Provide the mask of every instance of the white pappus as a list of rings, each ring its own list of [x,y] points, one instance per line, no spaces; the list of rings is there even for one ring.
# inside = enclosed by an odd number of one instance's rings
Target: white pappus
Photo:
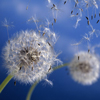
[[[92,54],[91,53],[82,51],[82,52],[77,53],[71,62],[70,61],[69,67],[70,73],[74,80],[84,85],[90,85],[96,81],[97,81],[98,77],[99,79],[99,75],[100,65],[99,67],[100,64],[98,59],[96,55]]]
[[[8,70],[8,74],[12,74],[14,77],[14,79],[20,81],[22,83],[28,84],[28,83],[32,84],[36,81],[41,81],[42,79],[46,80],[47,78],[47,74],[51,72],[52,72],[52,67],[55,63],[61,61],[58,59],[56,59],[57,55],[54,51],[52,47],[53,45],[53,38],[55,39],[56,35],[53,35],[56,33],[51,34],[49,33],[44,36],[43,36],[39,34],[34,31],[30,30],[31,31],[28,30],[24,31],[20,31],[14,38],[10,39],[10,43],[7,42],[7,43],[3,50],[3,57],[5,61],[5,65]],[[46,36],[49,34],[51,36]],[[49,44],[52,43],[52,46]],[[50,32],[52,33],[51,30]]]

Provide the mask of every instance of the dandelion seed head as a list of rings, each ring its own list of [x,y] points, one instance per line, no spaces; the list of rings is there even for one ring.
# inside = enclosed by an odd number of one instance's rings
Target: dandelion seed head
[[[70,74],[71,74],[74,80],[84,85],[90,85],[96,81],[97,81],[97,80],[99,76],[99,71],[100,67],[99,69],[99,63],[98,58],[94,55],[90,53],[86,52],[79,52],[79,53],[75,55],[75,56],[69,65]],[[78,58],[79,56],[79,60]]]
[[[32,83],[32,84],[36,81],[43,79],[47,79],[47,74],[52,72],[52,67],[50,67],[56,63],[54,62],[59,60],[57,58],[56,60],[56,55],[53,49],[49,44],[47,43],[52,41],[52,39],[48,39],[50,38],[46,36],[44,37],[38,34],[34,31],[30,30],[32,31],[25,30],[27,31],[22,31],[15,37],[11,39],[10,38],[10,43],[11,44],[7,43],[3,50],[3,54],[6,65],[6,66],[8,69],[8,73],[14,75],[14,79],[19,81],[23,83]],[[51,35],[52,37],[52,34]],[[52,43],[53,45],[53,42]]]

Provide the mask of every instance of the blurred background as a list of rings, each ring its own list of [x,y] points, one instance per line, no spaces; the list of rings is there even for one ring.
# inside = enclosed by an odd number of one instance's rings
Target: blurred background
[[[97,24],[97,22],[100,18],[99,19],[99,14],[100,8],[96,9],[95,8],[94,6],[89,7],[87,12],[87,8],[83,7],[83,10],[81,20],[78,25],[77,28],[74,27],[78,17],[76,15],[78,10],[79,9],[75,8],[75,4],[74,0],[67,0],[66,4],[64,4],[64,0],[52,0],[51,6],[49,3],[48,5],[48,0],[0,0],[0,85],[7,76],[7,71],[5,68],[3,59],[2,54],[2,50],[8,40],[7,29],[7,28],[3,26],[5,22],[5,18],[11,27],[8,27],[9,38],[11,38],[13,35],[22,30],[29,30],[31,29],[36,30],[36,26],[34,22],[29,22],[29,20],[32,16],[39,20],[39,23],[47,24],[46,23],[47,20],[51,22],[50,29],[56,33],[59,38],[54,48],[57,53],[62,52],[58,57],[59,59],[65,63],[70,61],[73,58],[74,54],[80,51],[87,51],[96,45],[100,44],[99,33],[100,27],[100,23],[98,22]],[[31,100],[100,100],[100,79],[92,85],[86,86],[80,84],[74,81],[71,77],[67,69],[67,67],[63,67],[63,68],[57,70],[51,73],[47,78],[53,82],[53,86],[51,86],[47,83],[44,81],[39,82],[39,83],[36,87],[32,95]],[[16,86],[14,86],[14,80],[12,79],[4,89],[0,95],[0,100],[25,100],[28,92],[31,86],[30,84],[26,85],[19,82],[16,82]],[[81,39],[87,34],[92,31],[91,27],[88,25],[86,17],[90,18],[91,23],[93,27],[96,31],[91,37],[90,41],[87,41],[87,39]],[[53,11],[52,11],[51,7],[52,7],[54,3],[57,7],[57,10]],[[100,55],[100,48],[95,49],[95,54]],[[73,15],[75,15],[74,17],[71,17],[71,11],[73,11]],[[81,40],[81,44],[77,45],[71,45],[73,44],[80,43]],[[93,20],[91,20],[91,15],[93,15]],[[99,5],[100,0],[97,0]],[[56,22],[54,22],[54,17],[56,20]],[[94,17],[96,13],[96,18],[94,18]],[[52,25],[53,22],[53,27]]]

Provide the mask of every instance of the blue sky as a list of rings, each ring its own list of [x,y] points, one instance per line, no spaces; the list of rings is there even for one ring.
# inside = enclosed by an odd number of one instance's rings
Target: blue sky
[[[59,0],[52,0],[53,4],[57,4],[59,10],[57,16],[57,22],[53,24],[53,29],[50,25],[50,29],[56,33],[59,38],[54,48],[57,53],[62,52],[59,56],[58,58],[64,62],[68,62],[71,60],[75,53],[79,52],[79,51],[83,50],[87,51],[89,47],[90,51],[92,47],[98,44],[100,44],[99,35],[99,31],[96,31],[98,35],[98,37],[94,34],[91,39],[87,45],[87,40],[84,39],[81,44],[77,46],[75,45],[70,45],[73,44],[78,43],[84,37],[86,32],[87,33],[90,31],[92,31],[89,25],[87,25],[87,21],[86,17],[89,13],[89,18],[91,18],[92,13],[94,17],[95,12],[95,8],[91,7],[89,7],[88,14],[86,8],[83,9],[82,17],[77,28],[74,28],[75,22],[76,24],[77,17],[71,17],[71,12],[74,8],[74,4],[73,0],[67,2],[64,6],[63,2],[65,1],[61,0],[61,2],[56,2]],[[1,33],[0,40],[0,77],[0,83],[6,78],[7,74],[7,70],[5,69],[4,62],[2,56],[2,50],[6,43],[8,39],[7,33],[7,29],[4,27],[2,25],[6,17],[9,23],[13,23],[14,27],[10,27],[8,30],[10,39],[14,34],[22,30],[29,30],[31,29],[36,30],[36,27],[34,23],[30,23],[26,22],[33,16],[36,16],[37,19],[41,21],[39,22],[44,24],[47,18],[51,23],[54,22],[54,17],[51,10],[48,6],[48,1],[46,0],[30,0],[30,3],[29,0],[0,0],[0,35]],[[41,81],[37,86],[34,91],[32,97],[33,100],[95,100],[100,100],[100,79],[98,79],[98,81],[92,85],[88,86],[84,86],[74,81],[71,77],[66,70],[65,66],[64,68],[59,69],[54,72],[50,74],[49,79],[53,82],[53,86],[48,85],[45,81]],[[14,84],[14,80],[12,79],[0,95],[0,100],[25,100],[26,96],[31,85],[26,85],[22,84],[18,81],[15,87]],[[91,20],[91,23],[96,30],[100,30],[100,23],[96,24],[96,23],[99,18],[99,14],[100,8],[96,9],[96,14],[97,16]],[[94,52],[99,55],[100,55],[99,50],[100,52],[100,48],[99,48]],[[29,5],[27,11],[26,9],[27,5]],[[77,12],[77,9],[74,11]]]

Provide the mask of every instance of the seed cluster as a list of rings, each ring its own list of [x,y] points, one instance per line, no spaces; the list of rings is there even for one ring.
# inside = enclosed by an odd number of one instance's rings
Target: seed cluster
[[[19,54],[20,64],[19,65],[21,70],[21,67],[24,67],[29,66],[34,63],[35,64],[37,64],[39,60],[40,52],[39,52],[33,48],[32,47],[28,48],[29,47],[25,48],[22,50],[21,50]],[[32,69],[34,67],[33,65]]]
[[[91,68],[89,64],[90,63],[82,62],[77,65],[77,70],[79,70],[83,73],[87,73],[92,70],[91,69]]]

